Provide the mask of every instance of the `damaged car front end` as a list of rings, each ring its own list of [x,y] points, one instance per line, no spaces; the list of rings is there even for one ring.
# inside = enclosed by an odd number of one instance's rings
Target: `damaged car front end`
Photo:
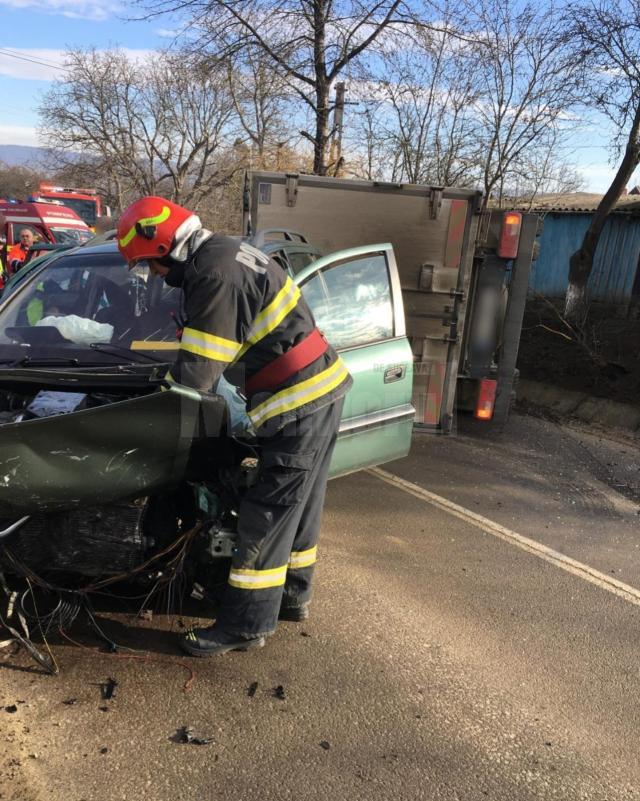
[[[169,587],[174,597],[210,597],[224,584],[234,546],[238,510],[243,493],[258,475],[260,454],[240,397],[222,378],[214,393],[202,393],[164,380],[176,357],[183,320],[181,290],[168,286],[143,263],[129,271],[112,241],[55,254],[24,280],[0,306],[0,589],[7,590],[4,575],[20,575],[50,591],[74,593],[74,602],[84,602],[90,592],[127,578],[146,584],[150,592]],[[331,470],[333,476],[401,457],[408,452],[414,411],[411,404],[413,356],[406,336],[399,280],[391,245],[374,245],[343,251],[318,260],[294,276],[328,339],[337,346],[355,381],[347,397]]]

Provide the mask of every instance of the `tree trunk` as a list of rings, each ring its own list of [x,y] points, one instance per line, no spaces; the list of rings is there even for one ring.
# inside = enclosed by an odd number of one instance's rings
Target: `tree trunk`
[[[313,172],[317,175],[327,175],[327,153],[329,142],[329,87],[326,81],[323,80],[318,82],[316,90],[317,105],[316,112],[316,125],[314,147],[314,163]]]
[[[601,233],[608,217],[640,161],[640,144],[638,136],[640,128],[640,104],[636,111],[623,158],[614,179],[595,212],[580,248],[571,256],[567,291],[565,299],[564,316],[569,321],[577,322],[584,319],[587,300],[587,285],[593,266],[594,257]]]
[[[314,63],[316,106],[316,125],[314,145],[314,161],[313,172],[317,175],[327,175],[327,155],[329,127],[329,83],[327,74],[326,55],[325,49],[326,43],[326,21],[325,17],[326,5],[326,0],[314,0],[313,4],[314,16]]]

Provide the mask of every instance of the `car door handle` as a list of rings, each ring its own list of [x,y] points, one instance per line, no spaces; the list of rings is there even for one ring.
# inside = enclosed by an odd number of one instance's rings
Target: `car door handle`
[[[396,365],[386,369],[384,372],[384,383],[391,383],[400,380],[404,378],[406,373],[406,365]]]

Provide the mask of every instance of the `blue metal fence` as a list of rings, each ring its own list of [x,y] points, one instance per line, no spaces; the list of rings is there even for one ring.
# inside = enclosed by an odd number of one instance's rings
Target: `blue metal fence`
[[[618,304],[629,303],[640,256],[640,217],[616,214],[609,217],[600,238],[589,283],[590,296],[594,299]],[[564,297],[567,288],[570,257],[579,247],[592,217],[591,213],[546,213],[544,229],[540,239],[540,256],[532,266],[529,283],[531,290],[550,298]]]

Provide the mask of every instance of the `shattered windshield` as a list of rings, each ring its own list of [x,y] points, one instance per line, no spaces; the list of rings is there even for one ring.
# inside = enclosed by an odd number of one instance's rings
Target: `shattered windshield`
[[[134,350],[177,350],[177,320],[181,303],[181,290],[167,286],[162,279],[151,274],[144,262],[129,272],[118,254],[95,253],[78,251],[68,256],[60,257],[35,274],[32,279],[12,295],[8,303],[0,312],[0,347],[9,345],[36,348],[48,355],[63,354],[71,348],[87,348],[92,344],[109,345]]]
[[[51,229],[54,235],[56,242],[67,244],[80,245],[90,240],[94,235],[92,231],[90,230],[78,228],[69,228],[52,226]]]

